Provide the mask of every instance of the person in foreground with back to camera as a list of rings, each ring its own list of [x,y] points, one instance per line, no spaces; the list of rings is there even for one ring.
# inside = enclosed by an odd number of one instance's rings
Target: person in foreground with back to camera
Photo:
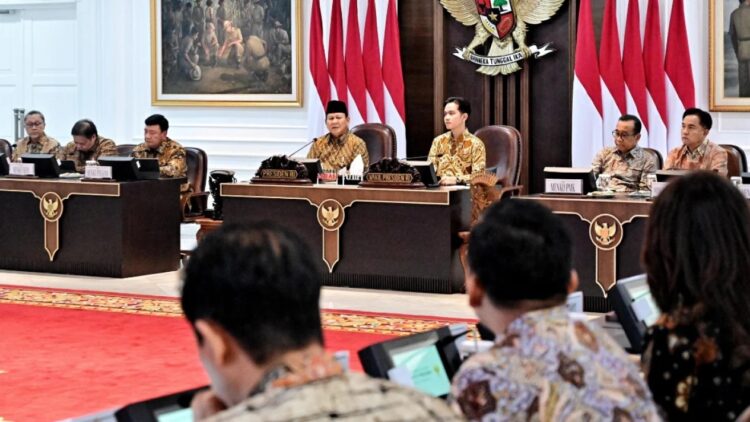
[[[343,168],[347,168],[357,156],[361,156],[365,170],[369,165],[369,156],[365,141],[349,131],[350,120],[347,107],[343,101],[331,100],[326,104],[326,126],[329,132],[314,141],[308,153],[307,158],[320,158],[322,169],[327,170],[338,171]]]
[[[622,192],[645,191],[650,190],[647,180],[647,175],[658,170],[658,166],[653,156],[645,152],[638,144],[641,134],[642,123],[638,117],[626,114],[619,118],[615,129],[612,133],[614,140],[615,146],[605,148],[598,153],[592,163],[592,170],[595,177],[603,173],[611,175],[608,187],[611,191]]]
[[[27,136],[17,141],[13,156],[13,162],[21,162],[21,155],[26,153],[43,154],[59,154],[60,146],[57,140],[46,135],[44,130],[46,126],[46,121],[44,115],[38,111],[34,110],[28,112],[24,118],[24,123]]]
[[[434,138],[427,158],[433,163],[441,185],[454,185],[459,182],[466,183],[475,175],[483,173],[486,166],[486,153],[483,141],[467,130],[466,123],[471,112],[471,107],[468,101],[460,97],[450,97],[444,101],[444,123],[448,132]]]
[[[321,274],[304,242],[293,233],[270,223],[261,223],[250,226],[226,225],[203,239],[190,258],[183,276],[182,308],[196,335],[200,359],[211,381],[211,389],[197,394],[192,405],[195,419],[220,421],[239,420],[287,421],[291,420],[400,421],[460,420],[460,416],[452,411],[443,401],[384,380],[368,378],[362,374],[347,373],[324,349],[319,305],[321,285]]]
[[[496,334],[495,344],[490,350],[476,354],[465,361],[452,381],[451,404],[471,420],[613,421],[655,421],[660,419],[650,393],[635,364],[631,363],[622,348],[600,328],[570,316],[566,308],[566,295],[578,287],[578,275],[572,268],[571,239],[559,218],[543,206],[531,200],[503,200],[490,207],[470,234],[466,283],[467,296],[480,321]]]
[[[723,178],[711,172],[698,172],[672,181],[656,199],[649,217],[643,252],[643,261],[652,295],[663,316],[647,333],[643,358],[643,369],[655,400],[669,420],[735,420],[750,404],[750,288],[750,213],[747,202],[736,188]]]
[[[710,170],[718,173],[723,176],[727,176],[728,172],[727,164],[728,154],[724,148],[708,140],[708,134],[712,126],[712,116],[707,112],[697,108],[688,108],[683,114],[681,134],[682,146],[672,149],[667,156],[664,166],[665,170]]]
[[[117,156],[117,148],[115,142],[110,139],[99,136],[96,126],[90,119],[83,119],[76,122],[71,130],[73,141],[69,142],[60,152],[57,157],[61,160],[73,160],[77,172],[82,173],[85,169],[86,161],[95,160],[102,156]]]

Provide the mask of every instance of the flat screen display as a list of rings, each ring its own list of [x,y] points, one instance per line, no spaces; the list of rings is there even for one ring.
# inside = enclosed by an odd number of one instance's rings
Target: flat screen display
[[[395,349],[390,352],[394,367],[390,372],[393,373],[399,373],[411,381],[410,385],[419,390],[432,396],[438,397],[447,395],[450,391],[451,384],[436,345],[432,344],[423,347],[403,349]]]

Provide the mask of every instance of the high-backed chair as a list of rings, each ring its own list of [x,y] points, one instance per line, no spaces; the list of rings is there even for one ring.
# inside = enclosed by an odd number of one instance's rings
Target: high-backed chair
[[[185,147],[187,168],[186,177],[192,188],[192,192],[186,197],[183,206],[183,222],[191,222],[202,216],[207,207],[208,192],[206,190],[207,173],[208,165],[207,154],[202,149],[193,147]]]
[[[12,159],[12,147],[9,141],[8,141],[4,139],[0,139],[0,152],[4,153],[5,155],[8,159]]]
[[[377,162],[386,157],[392,158],[396,155],[397,147],[397,141],[395,131],[390,126],[379,123],[363,123],[352,128],[351,132],[364,140],[367,147],[370,164]]]
[[[505,186],[509,186],[518,185],[520,178],[522,150],[522,140],[520,132],[515,128],[511,126],[499,125],[489,125],[481,128],[475,132],[475,135],[482,140],[485,146],[486,154],[486,169],[496,171],[499,183]]]
[[[663,158],[661,154],[658,150],[652,148],[646,147],[641,147],[644,152],[644,153],[649,154],[653,157],[657,164],[657,170],[661,170],[663,168],[664,164]]]
[[[121,144],[117,145],[117,152],[118,156],[130,156],[133,150],[136,146],[135,144]]]
[[[720,146],[726,150],[728,155],[727,159],[728,177],[740,176],[741,173],[748,171],[746,154],[743,149],[735,145],[727,144],[721,144]]]

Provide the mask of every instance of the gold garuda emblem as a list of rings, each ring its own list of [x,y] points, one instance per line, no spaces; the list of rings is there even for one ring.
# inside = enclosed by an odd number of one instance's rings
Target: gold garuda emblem
[[[596,222],[594,229],[597,239],[602,245],[607,246],[611,244],[616,233],[617,227],[614,223],[611,227],[606,222],[601,225]]]
[[[339,217],[340,212],[338,207],[332,207],[328,206],[330,207],[325,207],[321,209],[322,218],[325,224],[329,227],[335,226]]]
[[[541,23],[551,18],[566,0],[440,0],[441,4],[456,20],[467,26],[475,26],[475,36],[468,46],[456,49],[453,55],[480,66],[477,71],[481,73],[494,76],[500,73],[506,75],[520,70],[519,62],[531,57],[539,58],[548,54],[554,50],[548,48],[549,42],[540,48],[535,45],[527,46],[525,40],[528,25]],[[489,43],[489,49],[485,55],[477,54],[474,49]],[[514,41],[519,47],[514,49]]]

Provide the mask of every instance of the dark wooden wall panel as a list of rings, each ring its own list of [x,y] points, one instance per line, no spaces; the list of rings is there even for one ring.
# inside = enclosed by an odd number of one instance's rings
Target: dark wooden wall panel
[[[442,100],[448,96],[463,96],[471,101],[472,113],[468,127],[472,131],[489,124],[506,124],[514,126],[523,134],[525,143],[522,179],[526,192],[539,192],[543,187],[542,169],[546,166],[570,166],[570,115],[573,51],[575,31],[575,1],[566,2],[552,19],[540,25],[531,25],[527,37],[527,44],[542,45],[550,41],[557,51],[538,60],[533,59],[522,63],[523,70],[512,75],[489,77],[476,72],[476,66],[452,56],[455,47],[465,47],[474,36],[474,29],[463,25],[456,21],[443,9],[438,0],[423,2],[400,0],[400,12],[402,61],[404,65],[406,92],[406,106],[407,156],[426,155],[434,136],[444,131],[442,120]]]

